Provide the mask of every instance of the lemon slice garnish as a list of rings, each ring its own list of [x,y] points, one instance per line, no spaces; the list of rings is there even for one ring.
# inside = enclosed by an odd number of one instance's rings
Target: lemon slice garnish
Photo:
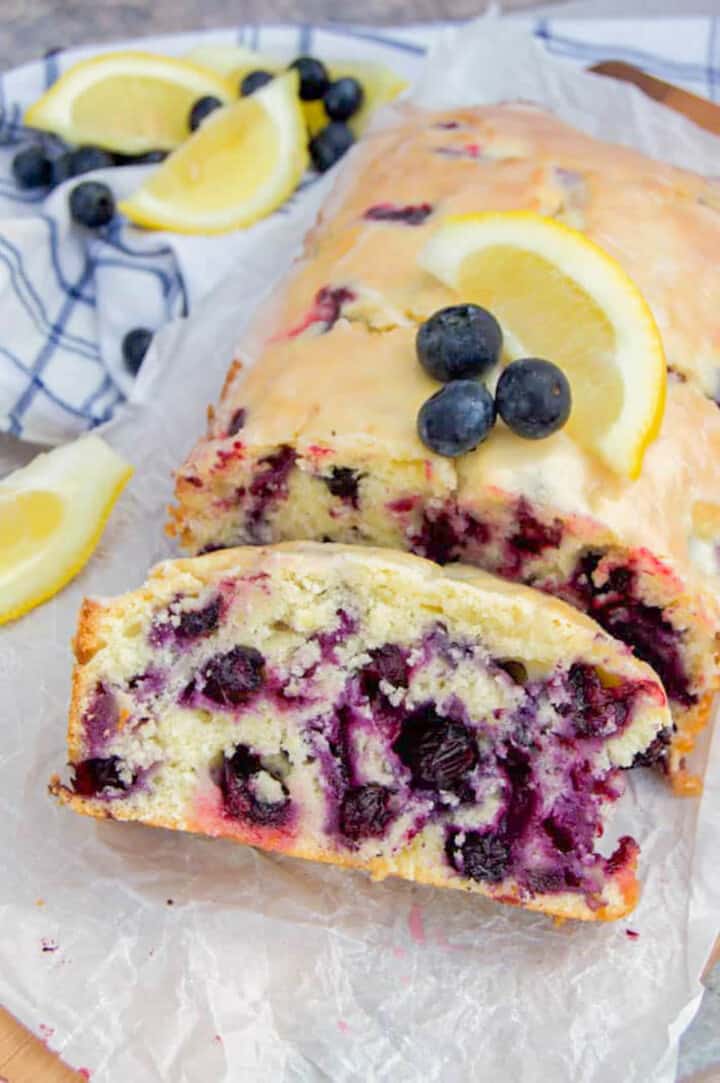
[[[133,469],[97,436],[88,436],[35,458],[29,465],[12,473],[0,482],[0,624],[18,617],[58,592],[86,563],[96,546],[111,510]]]
[[[25,112],[24,123],[28,126],[54,132],[70,143],[95,145],[126,154],[139,154],[156,149],[170,150],[182,143],[189,135],[188,117],[193,103],[202,96],[215,96],[225,103],[234,100],[236,89],[219,75],[175,58],[133,51],[104,54],[74,65],[37,101]]]
[[[581,233],[535,212],[474,213],[448,218],[438,228],[419,257],[422,266],[468,301],[489,309],[502,325],[507,353],[512,357],[533,356],[549,359],[564,370],[571,384],[573,404],[566,431],[583,447],[595,453],[615,473],[635,479],[640,473],[644,451],[659,431],[665,403],[666,365],[660,334],[646,301],[621,266]]]
[[[218,233],[250,224],[270,213],[292,193],[307,167],[306,130],[297,94],[298,76],[294,70],[274,80],[256,93],[210,115],[193,136],[167,159],[130,198],[120,204],[120,208],[135,224],[187,233]]]

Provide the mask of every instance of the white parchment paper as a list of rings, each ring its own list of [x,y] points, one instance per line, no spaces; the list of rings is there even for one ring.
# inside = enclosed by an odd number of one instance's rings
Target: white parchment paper
[[[275,278],[285,269],[326,190],[326,181],[307,190],[287,214],[250,230],[236,269],[187,322],[163,331],[137,385],[136,403],[106,435],[138,468],[89,567],[60,596],[5,630],[0,639],[0,684],[4,708],[0,749],[0,1000],[75,1066],[89,1069],[94,1083],[241,1083],[245,1081],[418,1083],[609,1083],[672,1083],[677,1042],[700,1000],[699,974],[715,935],[720,913],[720,868],[714,834],[720,819],[720,740],[705,740],[700,767],[708,762],[703,800],[674,800],[659,778],[637,771],[613,829],[634,834],[642,846],[643,897],[631,919],[610,926],[552,925],[548,919],[466,897],[392,881],[374,886],[361,875],[266,855],[227,842],[192,838],[130,825],[92,823],[54,805],[45,793],[46,779],[64,763],[64,728],[70,676],[70,638],[83,594],[111,594],[140,584],[150,563],[173,552],[162,531],[172,469],[203,427],[205,404],[215,398],[244,325]],[[444,36],[415,94],[427,106],[523,98],[545,103],[581,128],[710,173],[720,161],[717,141],[629,89],[549,62],[522,33],[485,21]]]

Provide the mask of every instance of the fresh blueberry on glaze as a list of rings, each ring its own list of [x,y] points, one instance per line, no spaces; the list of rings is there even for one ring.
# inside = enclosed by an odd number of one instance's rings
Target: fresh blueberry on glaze
[[[50,185],[52,175],[51,164],[41,147],[32,145],[21,149],[14,157],[12,163],[12,170],[14,178],[18,186],[24,189],[31,189]]]
[[[325,95],[330,85],[330,81],[327,69],[321,61],[311,56],[299,56],[288,66],[298,71],[300,79],[299,94],[301,100],[308,101],[320,99]]]
[[[240,82],[240,94],[242,97],[251,95],[258,90],[272,81],[274,77],[269,71],[258,69],[247,73]]]
[[[424,403],[419,412],[417,423],[418,434],[422,442],[435,453],[447,457],[456,457],[473,450],[486,439],[495,423],[495,403],[489,391],[481,384],[468,380],[455,380],[445,386]]]
[[[339,819],[341,832],[348,840],[357,841],[369,837],[376,837],[382,835],[392,815],[388,807],[392,791],[377,783],[370,783],[362,786],[353,787],[345,793],[341,803]]]
[[[504,839],[493,833],[467,832],[466,837],[459,850],[462,861],[462,871],[466,877],[479,882],[497,883],[503,880],[508,873],[511,861],[510,848]]]
[[[89,228],[97,228],[109,224],[115,213],[115,201],[111,189],[104,183],[93,181],[85,181],[75,186],[70,193],[69,200],[70,214],[74,221]]]
[[[212,657],[202,668],[198,677],[194,678],[187,692],[191,694],[197,690],[206,698],[224,707],[234,707],[243,703],[262,686],[264,679],[264,670],[265,662],[261,653],[254,648],[239,645],[226,652]]]
[[[188,117],[188,126],[191,132],[196,131],[207,117],[213,112],[223,106],[221,100],[210,94],[199,99],[193,104]]]
[[[332,121],[310,140],[309,149],[313,164],[318,172],[324,172],[331,168],[347,152],[354,142],[353,134],[345,124],[339,121]]]
[[[364,91],[358,80],[352,77],[343,77],[330,84],[323,98],[325,111],[331,120],[344,121],[348,119],[358,111],[364,101]]]
[[[345,467],[332,467],[330,474],[321,478],[331,494],[354,508],[358,507],[359,484],[361,477],[358,471]]]
[[[227,435],[230,436],[234,436],[244,427],[246,420],[246,409],[243,407],[239,407],[232,415],[228,426]]]
[[[90,758],[73,765],[74,774],[72,785],[74,793],[80,796],[91,797],[110,789],[127,790],[129,786],[120,778],[120,769],[123,763],[117,755],[105,758]]]
[[[474,304],[459,304],[439,310],[419,327],[416,337],[416,352],[420,364],[431,377],[442,382],[471,379],[485,375],[498,362],[502,346],[502,331],[495,317],[488,311]]]
[[[570,385],[563,371],[549,361],[533,358],[512,361],[501,373],[496,389],[497,410],[505,424],[516,434],[526,439],[543,439],[562,428],[568,420],[571,408],[571,394]]]
[[[387,202],[373,205],[366,210],[363,216],[365,220],[380,222],[398,222],[410,226],[418,226],[423,224],[427,218],[434,211],[431,203],[425,203],[413,205],[397,205]]]
[[[138,373],[153,338],[153,333],[145,328],[135,328],[126,333],[122,342],[122,351],[123,359],[128,370],[134,375]]]
[[[287,820],[290,809],[289,793],[281,779],[263,765],[261,758],[245,745],[238,745],[230,758],[224,756],[220,782],[226,810],[234,819],[247,820],[260,826],[280,826]],[[264,774],[275,783],[275,789],[279,796],[277,800],[268,800],[259,789],[259,776]]]
[[[413,782],[417,787],[444,790],[453,788],[477,763],[477,746],[470,733],[462,723],[439,716],[430,706],[418,710],[403,721],[400,734],[393,745],[393,750],[411,773]]]

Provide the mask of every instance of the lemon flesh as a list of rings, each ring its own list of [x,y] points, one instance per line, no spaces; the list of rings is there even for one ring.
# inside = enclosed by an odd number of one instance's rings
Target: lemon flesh
[[[18,617],[58,592],[86,563],[96,546],[112,507],[132,472],[132,468],[98,437],[89,436],[39,456],[26,467],[11,474],[0,483],[0,624]]]
[[[645,300],[619,265],[582,234],[560,223],[528,211],[464,215],[445,220],[421,254],[421,265],[456,291],[463,300],[476,303],[493,312],[503,328],[506,354],[511,358],[534,355],[555,362],[567,375],[571,385],[572,409],[566,430],[578,444],[600,457],[613,472],[632,478],[640,473],[644,451],[659,430],[664,408],[666,376],[665,361],[660,335]]]
[[[101,55],[74,65],[36,102],[26,112],[24,121],[28,126],[53,132],[72,143],[88,143],[126,154],[139,154],[155,149],[172,150],[189,136],[188,117],[193,104],[201,96],[214,96],[227,103],[234,98],[234,90],[222,76],[178,59],[139,52],[119,52]]]
[[[307,166],[306,132],[297,94],[297,72],[288,72],[252,95],[210,115],[193,137],[171,155],[131,197],[120,205],[120,209],[136,224],[188,233],[217,233],[247,225],[270,213],[292,193]]]

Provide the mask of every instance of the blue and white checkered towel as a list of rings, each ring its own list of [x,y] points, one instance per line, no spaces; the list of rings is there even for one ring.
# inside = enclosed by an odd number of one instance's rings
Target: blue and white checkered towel
[[[95,50],[84,48],[53,55],[0,76],[0,429],[32,442],[58,444],[109,419],[132,393],[133,379],[122,364],[121,341],[128,329],[141,326],[156,330],[172,318],[183,316],[240,260],[251,230],[206,239],[137,230],[119,218],[97,234],[71,224],[67,211],[68,181],[50,193],[18,190],[12,178],[11,164],[18,147],[39,136],[22,128],[22,113],[66,68]],[[720,34],[716,19],[699,17],[682,19],[549,21],[517,20],[532,27],[549,52],[583,65],[610,58],[627,60],[661,77],[714,99],[720,94]],[[284,58],[312,50],[323,57],[375,59],[388,63],[411,80],[419,71],[424,53],[444,27],[434,24],[393,30],[352,28],[266,27],[144,40],[142,48],[180,55],[198,43],[243,44]],[[130,192],[152,166],[132,166],[99,172],[93,176],[108,181],[119,199]]]

